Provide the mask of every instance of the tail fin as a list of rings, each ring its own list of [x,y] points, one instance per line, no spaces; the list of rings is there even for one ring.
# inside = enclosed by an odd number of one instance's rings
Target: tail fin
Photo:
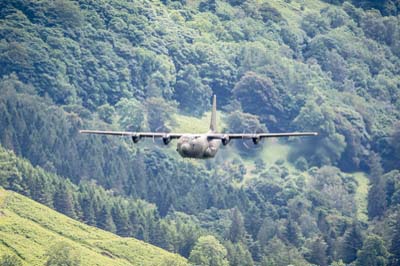
[[[213,101],[211,117],[210,130],[213,132],[217,132],[216,117],[216,95],[213,96]]]

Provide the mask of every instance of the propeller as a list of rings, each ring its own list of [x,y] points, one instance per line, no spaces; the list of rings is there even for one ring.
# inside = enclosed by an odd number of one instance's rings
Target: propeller
[[[246,139],[242,138],[242,144],[246,149],[251,150],[258,148],[257,145],[258,144],[260,143],[261,139],[255,137],[251,139]],[[257,133],[257,127],[253,125],[254,126],[247,126],[246,128],[243,132],[243,134],[252,134],[256,135]],[[251,142],[251,146],[250,144]]]

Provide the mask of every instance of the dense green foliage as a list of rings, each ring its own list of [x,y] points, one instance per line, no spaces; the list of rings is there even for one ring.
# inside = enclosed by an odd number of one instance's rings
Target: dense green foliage
[[[216,238],[212,236],[203,236],[198,239],[196,244],[190,254],[189,258],[189,262],[195,265],[208,266],[227,266],[230,264],[226,258],[227,252],[224,246],[220,244]]]
[[[218,249],[218,265],[304,265],[339,265],[343,262],[361,265],[372,256],[378,257],[377,265],[398,263],[399,230],[400,178],[400,23],[398,1],[273,1],[195,0],[191,1],[55,0],[14,0],[0,2],[0,143],[6,149],[0,148],[0,186],[16,191],[76,219],[124,236],[133,236],[182,255],[198,263],[211,263],[207,250]],[[181,126],[183,116],[202,117],[208,109],[211,94],[216,94],[226,121],[226,130],[243,132],[304,130],[319,132],[319,137],[294,139],[284,143],[288,155],[271,145],[272,161],[261,148],[254,148],[251,143],[237,142],[221,152],[221,156],[206,162],[183,160],[171,149],[140,142],[137,146],[118,138],[80,135],[77,130],[85,128],[168,131]],[[363,174],[360,179],[348,172],[363,171],[369,177],[370,189]]]
[[[20,260],[14,255],[4,255],[1,257],[0,264],[2,266],[22,266],[22,264]]]

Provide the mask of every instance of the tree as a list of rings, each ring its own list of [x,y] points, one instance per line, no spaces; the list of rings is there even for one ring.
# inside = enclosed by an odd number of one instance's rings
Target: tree
[[[373,235],[367,237],[364,243],[363,248],[359,251],[357,255],[356,266],[366,266],[364,265],[373,266],[387,266],[387,261],[388,253],[385,247],[382,239],[379,236]]]
[[[360,25],[364,32],[366,36],[377,41],[382,42],[385,40],[385,35],[386,31],[381,14],[379,12],[373,11],[369,11],[364,13],[364,15],[361,20],[361,25]]]
[[[70,217],[75,217],[75,213],[74,209],[73,198],[72,193],[70,187],[63,182],[61,182],[57,187],[56,191],[54,195],[54,206],[56,210]]]
[[[146,100],[147,110],[147,118],[150,131],[168,131],[167,125],[173,123],[173,118],[172,114],[176,113],[176,105],[172,103],[168,103],[162,98],[150,98]]]
[[[263,21],[265,22],[272,21],[278,23],[282,21],[285,21],[280,12],[269,4],[268,2],[264,2],[260,5],[259,9],[259,13],[262,18]]]
[[[113,121],[113,116],[115,112],[115,111],[114,107],[113,107],[108,104],[105,104],[99,107],[98,107],[97,111],[100,118],[107,123],[111,124]]]
[[[308,168],[308,164],[307,160],[303,157],[302,156],[297,159],[296,160],[294,164],[297,169],[301,171],[306,171]]]
[[[396,168],[400,168],[400,122],[396,122],[393,126],[392,132],[389,133],[391,133],[391,137],[389,140],[390,149],[392,150],[392,154],[389,158],[389,162],[390,160],[393,165],[392,167],[395,169]]]
[[[59,242],[54,245],[50,247],[46,254],[48,258],[45,264],[45,266],[77,266],[81,265],[80,256],[80,254],[69,244],[65,242]]]
[[[261,262],[261,266],[279,266],[296,265],[303,266],[310,265],[304,259],[303,257],[297,249],[286,246],[278,237],[274,237],[274,238],[270,240],[268,244],[265,248],[265,252],[266,256],[264,256]]]
[[[383,215],[386,208],[386,197],[381,195],[386,195],[386,190],[385,192],[386,185],[385,181],[382,177],[383,171],[380,161],[380,157],[376,153],[372,153],[369,159],[370,178],[372,185],[371,189],[368,192],[368,215],[371,220],[376,217],[380,217]]]
[[[337,82],[344,82],[347,76],[347,64],[346,62],[340,54],[335,50],[331,51],[327,51],[325,54],[325,58],[321,63],[322,69],[325,71],[330,72],[332,79],[333,80]]]
[[[389,248],[389,250],[391,254],[390,261],[390,265],[393,266],[400,265],[400,212],[398,212],[395,221],[393,231],[393,236],[391,240],[390,250]]]
[[[273,126],[278,123],[277,118],[279,117],[283,117],[285,102],[286,98],[282,91],[278,90],[271,79],[269,77],[263,76],[253,72],[246,72],[236,84],[232,92],[235,98],[239,100],[244,111],[256,115],[260,115],[261,121],[268,124],[268,126]]]
[[[13,255],[3,255],[0,260],[0,266],[22,266],[22,262],[21,261],[17,256]]]
[[[302,107],[299,114],[293,121],[294,126],[299,130],[309,131],[310,130],[316,131],[320,134],[317,139],[312,139],[297,140],[302,145],[298,145],[299,149],[295,151],[291,156],[295,155],[297,159],[298,155],[303,155],[307,160],[311,164],[323,165],[336,163],[341,157],[347,145],[343,135],[337,132],[335,120],[337,113],[328,104],[318,104],[316,99],[309,101]]]
[[[276,222],[272,219],[270,217],[266,217],[261,225],[257,234],[257,240],[262,246],[266,246],[269,242],[277,233]]]
[[[363,243],[363,239],[362,235],[361,230],[357,222],[353,222],[353,223],[347,232],[345,233],[343,242],[342,251],[342,255],[343,261],[347,264],[351,263],[357,259],[357,253],[362,247]]]
[[[377,183],[372,185],[372,186],[368,192],[368,216],[371,220],[372,219],[376,217],[382,217],[385,211],[386,207],[386,198],[382,195],[386,195],[385,190],[384,181],[382,180]]]
[[[52,3],[48,11],[50,11],[48,13],[49,17],[53,17],[54,21],[63,25],[68,28],[69,27],[78,27],[82,24],[84,19],[79,7],[74,2],[67,0],[58,0],[51,2]]]
[[[135,99],[130,99],[122,98],[116,105],[116,110],[119,116],[119,120],[118,121],[121,127],[126,130],[133,131],[141,131],[145,127],[144,122],[144,118],[145,114],[143,105]]]
[[[228,257],[229,263],[230,266],[253,266],[254,264],[253,260],[250,253],[247,249],[245,245],[246,244],[240,243],[234,244],[228,241],[225,245],[227,249],[228,253]]]
[[[232,215],[232,220],[229,230],[229,240],[234,243],[236,243],[242,240],[245,234],[245,231],[243,217],[239,209],[235,208],[234,209]]]
[[[8,156],[9,156],[7,152],[2,152],[0,155],[0,186],[4,187],[8,187],[10,182],[8,181],[13,180],[18,180],[20,181],[22,179],[21,174],[15,166],[15,162],[11,161],[10,163]],[[13,186],[21,186],[18,183]],[[16,192],[20,192],[19,190],[15,190]]]
[[[113,217],[111,216],[109,208],[105,205],[104,204],[100,212],[97,222],[97,226],[102,229],[112,232],[116,232],[116,227],[113,220]]]
[[[189,258],[189,262],[195,265],[204,266],[228,266],[229,263],[226,257],[227,255],[227,251],[223,245],[213,236],[207,235],[208,236],[203,236],[199,238],[196,244],[190,254]]]
[[[208,85],[204,85],[195,66],[189,64],[179,71],[177,77],[177,81],[175,87],[175,92],[177,96],[178,94],[177,100],[179,103],[179,107],[186,112],[192,114],[196,116],[201,116],[206,110],[207,112],[210,105],[210,98],[212,95],[212,90]]]
[[[216,0],[206,0],[201,2],[200,1],[199,7],[199,11],[204,12],[210,11],[211,12],[215,12],[217,7],[217,5]]]
[[[316,36],[318,34],[323,33],[328,30],[329,27],[326,18],[322,17],[319,13],[308,13],[303,19],[301,22],[301,28],[306,32],[308,36],[312,38]]]
[[[319,236],[313,240],[310,247],[310,253],[307,260],[312,263],[321,266],[326,266],[328,265],[326,251],[327,253],[327,245],[322,236]]]
[[[289,218],[287,223],[285,232],[285,236],[289,243],[293,244],[294,246],[298,246],[299,242],[299,231],[300,231],[298,226],[296,222],[291,218]]]
[[[131,230],[130,231],[129,218],[125,208],[122,207],[121,204],[114,204],[111,210],[112,217],[116,227],[116,233],[121,236],[130,236]]]
[[[330,264],[330,266],[346,266],[346,264],[341,260],[337,261],[335,261]]]
[[[91,196],[85,189],[81,194],[79,199],[81,208],[83,213],[83,220],[86,224],[91,225],[96,225],[96,219],[93,201],[96,200],[91,197]]]

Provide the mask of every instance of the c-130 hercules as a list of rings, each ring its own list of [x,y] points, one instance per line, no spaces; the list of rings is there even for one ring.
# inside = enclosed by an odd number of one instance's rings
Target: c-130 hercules
[[[210,128],[207,133],[177,133],[155,132],[137,132],[115,131],[82,130],[78,131],[81,133],[96,134],[120,136],[126,136],[131,137],[134,143],[136,143],[142,138],[162,138],[164,144],[168,145],[172,139],[178,139],[177,147],[177,151],[182,157],[189,158],[206,159],[214,157],[218,151],[221,143],[225,146],[233,139],[251,139],[254,144],[258,144],[262,138],[284,137],[297,136],[317,136],[318,132],[302,132],[280,133],[256,133],[252,134],[244,133],[218,133],[216,123],[216,97],[214,94],[213,101]]]

